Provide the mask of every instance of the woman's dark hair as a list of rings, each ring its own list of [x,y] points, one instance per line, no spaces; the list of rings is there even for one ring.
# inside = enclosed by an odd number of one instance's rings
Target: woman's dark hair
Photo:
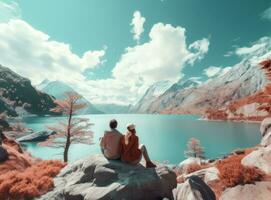
[[[109,124],[110,128],[113,129],[117,128],[118,122],[114,119],[112,119]]]

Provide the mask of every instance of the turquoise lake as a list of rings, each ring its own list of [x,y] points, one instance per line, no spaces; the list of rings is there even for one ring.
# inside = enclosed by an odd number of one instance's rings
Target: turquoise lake
[[[206,152],[205,155],[208,158],[216,158],[231,152],[233,150],[239,148],[244,148],[254,146],[260,142],[259,124],[240,123],[232,122],[219,122],[198,120],[198,117],[186,115],[158,115],[122,114],[110,115],[86,115],[82,117],[88,117],[94,125],[91,128],[94,133],[94,145],[75,144],[70,147],[70,162],[87,156],[93,154],[100,153],[99,143],[99,139],[103,134],[104,130],[108,128],[108,124],[109,120],[114,118],[118,120],[119,124],[118,128],[121,133],[125,131],[126,124],[133,123],[137,125],[137,134],[140,140],[140,143],[145,144],[152,159],[161,162],[168,162],[172,164],[176,164],[185,159],[184,154],[186,147],[187,141],[192,137],[199,139]],[[29,152],[33,155],[45,159],[62,159],[62,154],[63,150],[50,147],[42,147],[34,143],[24,143],[24,145]],[[46,130],[46,125],[51,125],[60,120],[66,119],[62,117],[29,117],[22,120],[28,125],[26,126],[36,131]]]

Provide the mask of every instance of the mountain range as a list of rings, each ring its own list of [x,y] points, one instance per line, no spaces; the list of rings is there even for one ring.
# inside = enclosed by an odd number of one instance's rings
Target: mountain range
[[[79,93],[72,88],[72,87],[65,83],[60,81],[50,81],[46,79],[36,86],[37,89],[41,90],[41,91],[53,96],[53,97],[57,99],[61,99],[65,98],[65,93],[70,92],[74,92],[78,94]],[[84,97],[81,95],[82,97],[80,101],[86,104],[86,108],[83,109],[78,111],[77,113],[82,115],[87,114],[102,114],[103,112],[98,109]]]

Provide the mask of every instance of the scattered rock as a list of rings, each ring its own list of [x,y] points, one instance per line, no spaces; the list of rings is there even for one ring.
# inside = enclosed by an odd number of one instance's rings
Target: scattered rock
[[[271,198],[271,182],[257,182],[254,184],[250,184],[242,185],[234,186],[236,187],[226,189],[222,194],[220,198],[220,200],[235,200],[233,199],[242,200],[270,200]]]
[[[179,169],[181,173],[187,173],[187,170],[189,166],[194,165],[201,165],[202,161],[200,158],[197,158],[192,157],[188,158],[180,163],[178,166]]]
[[[125,164],[119,161],[110,161],[106,159],[101,155],[94,155],[71,164],[64,168],[61,172],[54,180],[55,187],[54,190],[41,197],[40,200],[54,199],[77,200],[114,199],[127,199],[131,200],[136,199],[161,199],[166,198],[173,199],[172,190],[177,186],[175,173],[166,166],[160,165],[156,168],[147,169],[141,165],[133,166]]]
[[[271,160],[271,145],[270,145],[266,147],[261,147],[254,151],[249,154],[242,159],[241,163],[245,166],[256,167],[260,169],[264,172],[268,174],[271,173],[271,164],[270,166]]]
[[[264,136],[261,141],[261,145],[264,146],[266,146],[271,145],[271,131],[270,131],[268,132],[264,135]]]
[[[210,168],[203,169],[189,174],[185,175],[185,179],[186,179],[192,176],[197,176],[201,178],[205,183],[208,183],[212,181],[219,180],[219,170],[215,167],[208,167]]]
[[[40,132],[32,133],[28,135],[18,138],[17,141],[22,142],[39,142],[44,141],[49,138],[50,135],[55,134],[55,132],[41,131]]]
[[[208,185],[203,181],[202,181],[200,177],[195,176],[191,176],[187,181],[181,184],[178,184],[177,188],[173,190],[174,198],[174,199],[179,200],[215,200],[215,195],[214,193]]]

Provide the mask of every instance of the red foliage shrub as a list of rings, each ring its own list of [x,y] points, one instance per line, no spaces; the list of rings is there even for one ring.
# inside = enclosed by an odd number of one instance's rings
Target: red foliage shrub
[[[22,171],[14,170],[0,176],[0,199],[14,199],[18,200],[31,198],[39,196],[45,193],[53,187],[53,177],[55,177],[64,166],[65,164],[60,161],[41,161]]]
[[[200,165],[198,164],[191,164],[187,166],[186,171],[187,174],[194,173],[192,172],[198,171],[204,168]]]
[[[241,164],[241,162],[242,158],[247,154],[242,154],[244,155],[234,155],[227,158],[218,162],[217,165],[218,170],[219,168],[220,176],[220,180],[223,186],[223,188],[232,187],[233,187],[240,184],[245,184],[254,183],[255,181],[259,181],[263,179],[264,175],[264,173],[260,170],[256,168],[250,167],[246,167]]]

